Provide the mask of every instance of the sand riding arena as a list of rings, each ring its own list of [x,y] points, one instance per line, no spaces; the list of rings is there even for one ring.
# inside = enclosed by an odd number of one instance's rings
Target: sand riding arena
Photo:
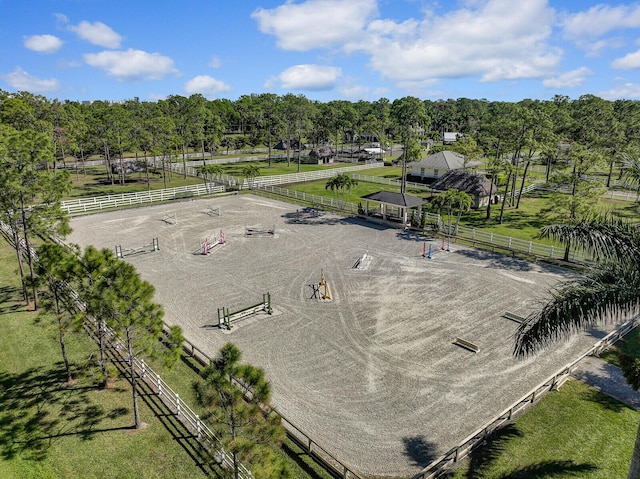
[[[182,326],[186,338],[212,357],[229,340],[242,349],[244,361],[263,367],[273,388],[273,405],[285,418],[363,477],[410,477],[472,433],[593,344],[594,338],[586,334],[537,357],[519,361],[512,356],[515,322],[505,317],[506,311],[523,317],[536,308],[550,286],[568,274],[560,269],[454,244],[447,252],[441,241],[399,230],[252,195],[236,195],[103,213],[73,219],[69,242],[118,249],[156,289],[156,300],[164,306],[166,323]],[[220,326],[219,308],[238,311],[262,301],[268,292],[272,311],[231,317],[230,328]],[[431,260],[423,255],[430,243]],[[323,276],[328,286],[319,288]]]

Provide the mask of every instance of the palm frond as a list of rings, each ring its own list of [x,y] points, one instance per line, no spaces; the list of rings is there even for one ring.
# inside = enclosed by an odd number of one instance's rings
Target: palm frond
[[[541,309],[528,316],[515,333],[514,356],[523,357],[532,354],[557,341],[567,339],[578,332],[595,325],[623,319],[640,312],[640,272],[636,265],[625,262],[609,262],[600,265],[578,280],[563,282],[550,292],[551,299],[543,305]]]
[[[541,237],[554,239],[565,245],[569,244],[573,247],[580,247],[593,254],[597,262],[612,259],[619,261],[627,261],[631,259],[635,261],[640,261],[640,226],[609,215],[605,217],[596,217],[572,224],[549,225],[542,228]]]

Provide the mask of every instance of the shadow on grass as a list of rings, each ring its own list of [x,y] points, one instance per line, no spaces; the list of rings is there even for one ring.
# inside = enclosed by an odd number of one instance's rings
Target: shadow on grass
[[[12,313],[23,310],[25,309],[23,303],[16,299],[20,297],[21,295],[20,289],[18,287],[6,286],[2,286],[0,289],[0,315]]]
[[[304,459],[307,455],[304,451],[298,450],[294,446],[292,447],[286,440],[282,445],[282,451],[297,464],[298,467],[304,472],[305,476],[311,479],[324,479],[327,477],[332,477],[327,473],[324,475],[322,475],[313,469]],[[313,459],[309,459],[310,462],[313,462]]]
[[[6,460],[19,456],[26,459],[38,461],[46,458],[50,447],[55,440],[64,436],[77,435],[84,440],[91,440],[96,434],[107,431],[123,429],[99,427],[106,420],[120,417],[129,412],[124,408],[116,408],[112,410],[105,410],[102,406],[95,404],[87,394],[96,387],[64,387],[64,369],[61,363],[56,363],[51,368],[37,367],[15,374],[0,371],[0,457]]]
[[[487,476],[491,467],[495,464],[498,459],[505,454],[505,447],[510,440],[524,436],[515,425],[511,424],[493,432],[486,440],[482,446],[472,452],[469,457],[469,467],[465,475],[465,479],[481,479]],[[581,477],[584,473],[596,470],[597,466],[590,464],[578,464],[570,460],[551,460],[525,466],[495,477],[502,479],[528,479],[562,477],[572,476]]]
[[[597,466],[590,464],[577,464],[571,460],[557,460],[555,461],[546,461],[521,468],[510,473],[500,476],[500,479],[537,479],[572,476],[577,477],[583,477],[584,472],[591,472],[597,470]]]

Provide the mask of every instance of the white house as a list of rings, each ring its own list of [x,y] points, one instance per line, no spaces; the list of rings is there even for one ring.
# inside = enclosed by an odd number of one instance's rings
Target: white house
[[[446,144],[450,144],[454,143],[460,138],[464,135],[458,132],[444,132],[443,135],[443,143]]]
[[[425,178],[436,179],[441,177],[449,171],[462,170],[469,167],[477,166],[480,162],[465,162],[465,157],[457,152],[446,150],[429,155],[417,162],[412,162],[407,165],[410,170],[409,174],[413,177],[425,179]]]

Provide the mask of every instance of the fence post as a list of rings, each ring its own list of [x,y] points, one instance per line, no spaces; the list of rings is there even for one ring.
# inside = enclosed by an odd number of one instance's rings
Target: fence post
[[[196,414],[195,416],[196,420],[196,427],[197,437],[199,438],[201,434],[201,424],[200,420],[199,415]]]
[[[158,396],[162,396],[163,393],[162,388],[162,384],[160,376],[156,372],[156,377],[158,392]]]
[[[176,392],[175,396],[176,402],[176,416],[180,417],[180,407],[181,409],[180,402],[180,398],[178,394]]]

